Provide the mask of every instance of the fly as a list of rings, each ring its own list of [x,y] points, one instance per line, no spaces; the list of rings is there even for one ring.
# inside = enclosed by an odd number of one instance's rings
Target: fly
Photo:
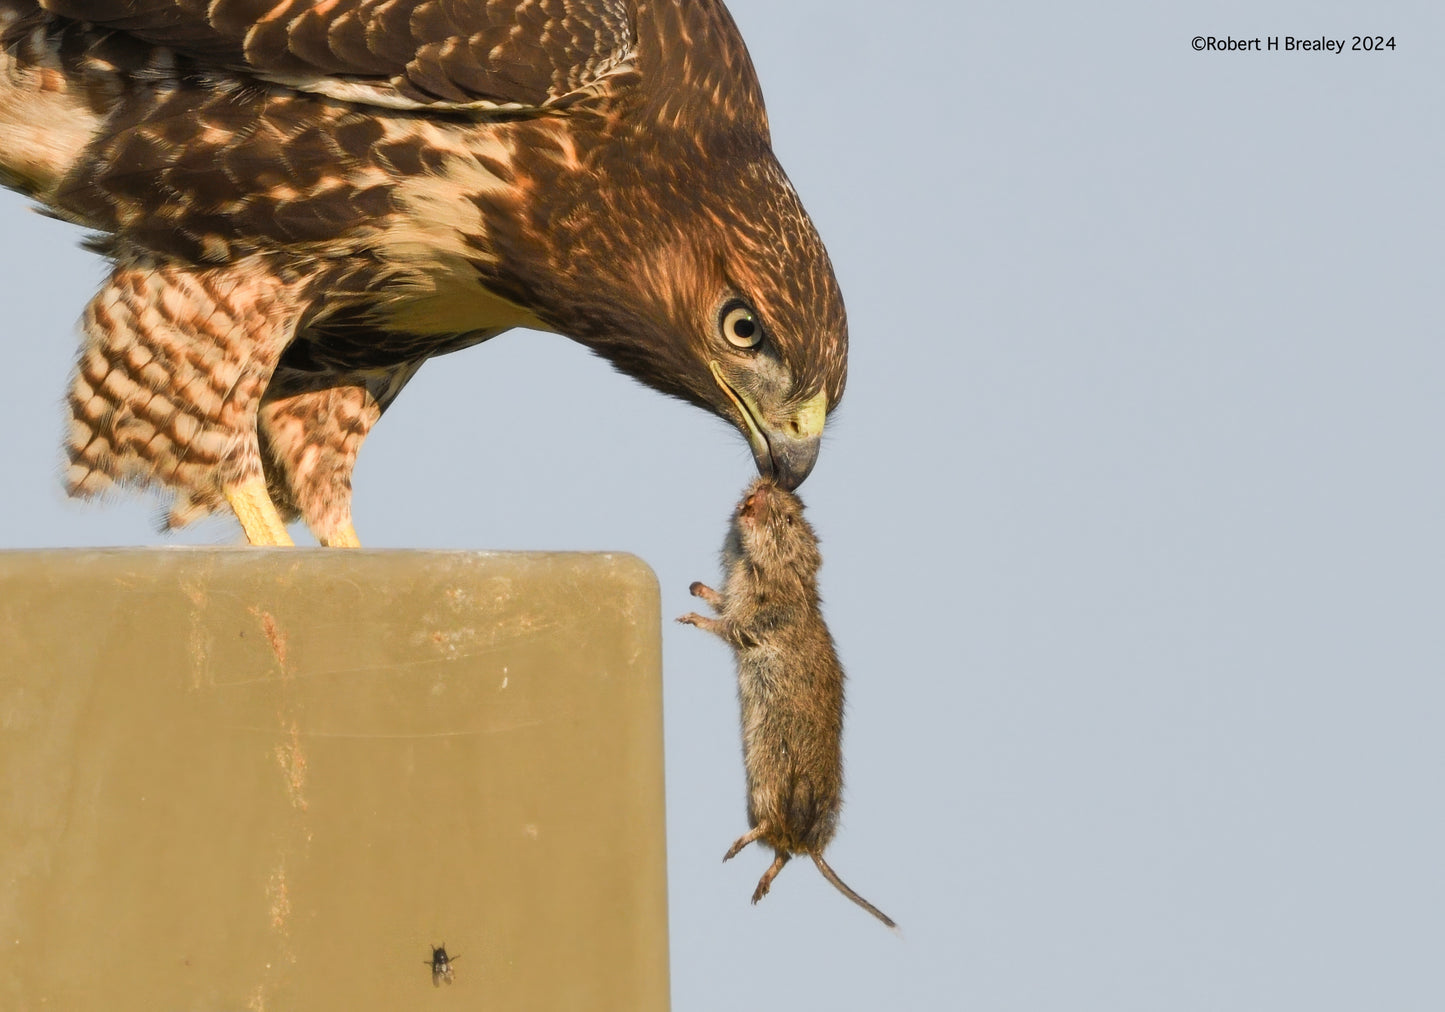
[[[444,980],[449,985],[454,982],[454,971],[451,964],[460,956],[448,956],[444,942],[442,946],[432,948],[432,956],[430,960],[424,962],[431,967],[433,984],[438,988]]]

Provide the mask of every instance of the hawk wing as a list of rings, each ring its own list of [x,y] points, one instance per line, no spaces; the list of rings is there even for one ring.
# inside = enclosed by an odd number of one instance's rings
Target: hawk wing
[[[57,15],[112,29],[191,57],[202,63],[242,71],[271,82],[344,100],[400,109],[525,110],[557,105],[593,91],[614,73],[631,65],[637,43],[633,3],[622,0],[285,0],[41,0],[41,6]]]

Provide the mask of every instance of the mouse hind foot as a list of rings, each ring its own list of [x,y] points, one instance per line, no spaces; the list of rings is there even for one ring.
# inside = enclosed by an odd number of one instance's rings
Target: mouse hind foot
[[[773,862],[760,879],[752,897],[752,903],[757,904],[769,891],[773,881],[792,856],[788,852],[779,850]]]
[[[737,839],[725,854],[723,859],[724,863],[736,856],[742,849],[766,835],[766,826],[759,825]]]

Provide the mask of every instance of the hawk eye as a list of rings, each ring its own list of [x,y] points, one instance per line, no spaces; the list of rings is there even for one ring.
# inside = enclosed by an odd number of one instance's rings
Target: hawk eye
[[[725,339],[733,346],[740,349],[753,349],[761,343],[763,336],[763,329],[754,312],[745,304],[738,300],[732,300],[725,305],[720,314],[720,328]]]

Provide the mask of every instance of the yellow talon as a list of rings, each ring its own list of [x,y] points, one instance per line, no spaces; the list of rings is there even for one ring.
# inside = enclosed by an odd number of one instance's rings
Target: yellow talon
[[[353,524],[349,521],[337,529],[331,536],[319,539],[325,547],[342,548],[360,548],[361,546]]]
[[[290,546],[294,544],[278,511],[269,496],[264,479],[258,476],[223,490],[226,498],[241,524],[250,544],[254,546]]]

